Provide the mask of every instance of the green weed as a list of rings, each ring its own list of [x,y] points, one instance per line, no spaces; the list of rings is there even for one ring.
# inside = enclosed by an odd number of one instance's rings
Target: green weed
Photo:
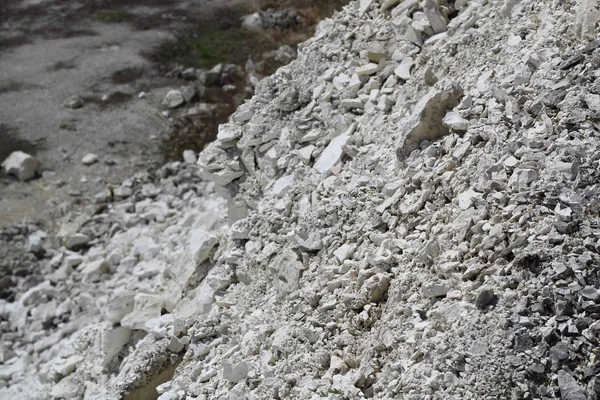
[[[129,15],[127,11],[121,9],[119,10],[108,10],[99,12],[96,16],[99,21],[106,23],[119,23],[127,21],[129,19]]]
[[[66,123],[62,123],[59,125],[59,129],[63,130],[74,131],[76,130],[76,126],[73,124]]]

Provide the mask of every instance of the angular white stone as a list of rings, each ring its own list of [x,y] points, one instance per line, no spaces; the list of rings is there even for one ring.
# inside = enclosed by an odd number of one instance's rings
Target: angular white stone
[[[398,66],[394,71],[394,74],[400,78],[401,79],[406,80],[410,79],[412,66],[414,65],[413,59],[409,57],[407,57],[402,60]]]
[[[463,132],[467,131],[469,125],[469,121],[461,116],[461,115],[453,111],[449,111],[445,116],[443,120],[443,124],[449,128],[455,131],[459,132]]]
[[[378,71],[379,65],[374,63],[370,63],[356,68],[356,75],[361,76],[365,76],[374,74]]]
[[[351,108],[356,108],[360,109],[364,108],[365,104],[359,99],[357,98],[353,98],[355,99],[344,99],[340,102],[340,106],[342,107]]]
[[[363,16],[370,8],[372,5],[374,1],[375,0],[360,0],[359,9],[359,16]]]
[[[424,297],[431,298],[442,297],[446,295],[450,290],[446,285],[435,283],[430,283],[422,286],[421,291]]]
[[[465,210],[473,206],[477,199],[480,199],[482,195],[481,194],[474,191],[473,189],[469,188],[468,190],[462,193],[457,196],[459,206],[461,210]]]
[[[437,2],[433,0],[425,0],[424,5],[424,12],[431,26],[435,33],[440,33],[446,31],[447,27],[447,22],[441,13]]]
[[[232,120],[236,122],[246,122],[250,120],[254,115],[255,113],[253,109],[247,107],[245,108],[240,107],[236,113],[232,115]]]
[[[589,109],[594,110],[592,111],[600,112],[600,95],[594,94],[586,94],[584,98],[587,105]]]
[[[246,378],[248,374],[248,365],[244,360],[234,365],[230,363],[225,363],[223,367],[223,378],[233,383],[237,383]]]
[[[518,169],[513,172],[510,178],[508,183],[509,187],[517,189],[523,189],[527,187],[533,182],[538,179],[539,175],[538,171],[531,169]]]
[[[188,251],[192,254],[196,267],[208,259],[213,248],[218,244],[219,240],[217,236],[202,229],[196,229],[189,232]]]
[[[99,280],[102,275],[109,272],[109,264],[105,260],[101,259],[102,260],[98,260],[84,264],[81,269],[81,272],[87,280]]]
[[[314,166],[314,168],[322,174],[328,173],[334,165],[339,162],[343,153],[343,147],[350,143],[352,135],[356,127],[356,123],[354,123],[342,134],[332,140],[319,157]]]
[[[285,249],[276,257],[275,257],[269,267],[270,270],[274,271],[275,275],[274,280],[274,285],[280,295],[290,293],[298,289],[298,284],[300,275],[303,265],[298,259],[296,253],[289,249]]]
[[[294,175],[286,175],[276,180],[271,188],[271,192],[274,196],[281,197],[291,189],[294,185]]]
[[[71,249],[87,244],[90,240],[90,238],[86,235],[81,233],[77,233],[70,236],[65,240],[64,244],[67,249]]]
[[[177,90],[170,90],[165,96],[162,101],[162,106],[167,108],[172,109],[176,108],[182,105],[185,101],[185,99],[181,91]]]
[[[336,256],[341,263],[350,258],[353,254],[356,248],[356,245],[346,244],[344,244],[332,253]]]
[[[103,333],[101,345],[101,348],[104,355],[103,363],[106,367],[118,354],[125,345],[129,342],[131,335],[131,330],[125,327],[118,327],[113,329],[105,331]]]
[[[398,161],[403,162],[414,149],[424,140],[432,141],[440,138],[448,134],[449,130],[442,122],[447,110],[451,109],[458,105],[459,101],[463,94],[462,89],[457,85],[452,85],[444,90],[432,89],[422,98],[416,104],[410,117],[406,118],[400,127],[401,132],[396,151]]]
[[[134,303],[134,309],[121,320],[121,325],[131,329],[135,329],[144,330],[146,321],[160,317],[163,308],[165,304],[165,302],[162,296],[142,293],[135,294]]]
[[[513,156],[509,156],[503,163],[503,165],[508,168],[513,168],[518,165],[519,161]]]
[[[39,164],[36,159],[30,155],[21,151],[12,152],[7,159],[3,161],[2,166],[7,173],[16,176],[19,180],[24,181],[28,180],[34,177]]]
[[[80,362],[83,361],[84,357],[80,355],[73,355],[69,357],[61,359],[55,361],[53,368],[57,373],[63,376],[66,376],[72,373]]]
[[[310,145],[298,150],[296,152],[300,158],[304,163],[309,163],[311,159],[312,153],[314,151],[315,147],[314,145]]]

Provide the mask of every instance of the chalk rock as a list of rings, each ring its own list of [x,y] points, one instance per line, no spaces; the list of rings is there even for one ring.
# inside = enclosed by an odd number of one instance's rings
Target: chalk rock
[[[162,101],[162,106],[171,109],[177,108],[185,103],[185,99],[183,93],[178,90],[170,90],[165,96]]]
[[[87,244],[90,240],[90,239],[87,235],[80,233],[76,233],[66,238],[64,244],[67,249],[72,249],[80,247]]]
[[[314,230],[306,230],[302,229],[296,231],[294,235],[294,240],[302,249],[310,251],[317,251],[323,248],[323,245],[320,233]]]
[[[98,260],[84,264],[81,270],[81,272],[86,279],[89,280],[95,281],[99,280],[102,275],[109,272],[109,265],[106,261],[101,259],[102,260]]]
[[[42,251],[43,250],[42,239],[39,235],[33,234],[29,235],[27,243],[27,250],[33,253],[38,253]]]
[[[356,69],[356,74],[359,76],[366,76],[371,75],[377,72],[378,68],[378,64],[372,63],[370,63],[357,68]]]
[[[431,27],[435,33],[440,33],[446,31],[447,27],[447,22],[440,11],[439,2],[432,0],[425,0],[424,5],[424,12],[429,22]]]
[[[594,110],[592,111],[600,112],[600,95],[594,94],[588,94],[586,95],[585,95],[584,99],[589,109]]]
[[[463,93],[462,89],[457,85],[452,85],[444,90],[432,89],[416,104],[412,113],[401,125],[401,129],[400,138],[397,146],[396,153],[398,160],[403,161],[413,150],[417,148],[421,141],[426,140],[432,141],[441,138],[449,133],[448,127],[443,124],[443,119],[446,114],[446,110],[451,109],[458,105]]]
[[[233,114],[232,119],[233,121],[243,123],[241,122],[246,122],[250,120],[254,115],[254,110],[248,107],[240,107],[237,112]],[[219,140],[224,140],[223,133],[222,134],[220,130],[220,135]]]
[[[343,244],[343,245],[333,252],[333,253],[338,259],[341,263],[350,258],[353,254],[356,248],[356,246],[355,245],[347,244]]]
[[[424,285],[421,290],[421,293],[427,298],[431,298],[444,297],[451,289],[445,285],[440,284],[436,283],[430,283]]]
[[[223,378],[233,383],[237,383],[246,378],[248,374],[248,364],[244,361],[234,364],[229,363],[225,363],[223,367]]]
[[[519,169],[515,170],[509,179],[508,183],[509,187],[516,189],[523,189],[527,188],[530,184],[538,179],[539,175],[538,171],[533,169],[525,168],[523,169]]]
[[[298,259],[298,257],[295,252],[289,249],[284,249],[279,255],[275,257],[269,267],[275,274],[274,283],[275,287],[280,295],[284,295],[292,292],[298,289],[298,284],[301,271],[303,268],[303,264]]]
[[[15,175],[19,180],[24,181],[28,180],[34,177],[39,164],[36,159],[30,155],[21,151],[15,151],[9,155],[9,157],[1,164],[7,174]]]
[[[455,131],[460,132],[465,132],[469,125],[469,121],[456,112],[450,111],[445,116],[442,122],[447,127]]]
[[[365,280],[360,289],[354,306],[356,308],[362,307],[364,305],[370,303],[378,303],[386,295],[389,288],[390,280],[389,276],[382,273],[378,273]]]
[[[163,308],[165,304],[165,302],[162,296],[142,293],[137,293],[134,298],[134,309],[121,320],[121,325],[127,328],[145,330],[145,323],[151,319],[160,317]]]
[[[104,331],[102,337],[101,348],[104,355],[104,360],[103,358],[104,365],[108,365],[119,353],[124,346],[129,342],[131,335],[131,330],[125,327],[119,327]]]
[[[288,175],[280,178],[276,180],[271,188],[271,193],[278,197],[282,197],[286,193],[293,187],[294,183],[294,175]]]
[[[600,9],[598,6],[597,0],[581,0],[577,9],[575,20],[578,30],[579,35],[582,40],[589,41],[597,39],[598,32],[596,30],[597,22],[600,18]]]
[[[314,168],[322,174],[328,173],[331,169],[334,166],[339,162],[343,153],[343,147],[347,145],[351,140],[351,136],[356,127],[356,124],[352,124],[345,132],[331,140],[331,141],[319,157],[315,163]]]
[[[402,60],[398,66],[394,71],[394,74],[403,80],[407,80],[410,79],[411,75],[411,70],[414,64],[413,59],[409,57],[407,57]]]
[[[183,158],[185,163],[191,165],[196,164],[198,158],[196,152],[195,152],[192,150],[185,150],[183,153]]]
[[[98,161],[98,157],[97,155],[92,153],[88,153],[82,158],[81,162],[85,165],[91,165],[97,162]]]
[[[134,305],[134,294],[126,292],[124,293],[118,293],[114,294],[110,297],[106,307],[104,310],[105,319],[112,323],[116,323],[120,322],[123,317],[133,311]]]
[[[194,261],[196,265],[200,265],[201,263],[208,259],[213,248],[218,244],[219,240],[217,236],[202,229],[195,229],[190,232],[189,245],[188,249],[193,256]]]

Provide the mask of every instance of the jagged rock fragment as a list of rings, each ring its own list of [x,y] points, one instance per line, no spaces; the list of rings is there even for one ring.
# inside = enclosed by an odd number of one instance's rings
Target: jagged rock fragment
[[[583,400],[587,399],[587,397],[579,386],[574,378],[567,372],[561,369],[558,373],[558,384],[560,389],[561,395],[561,399],[566,400]]]
[[[461,116],[461,115],[455,112],[451,111],[446,114],[443,120],[443,124],[449,128],[457,132],[466,132],[469,125],[469,121]]]
[[[336,165],[340,160],[343,153],[343,147],[347,145],[351,140],[351,136],[356,128],[356,124],[352,124],[345,132],[331,140],[331,141],[319,157],[315,163],[314,168],[322,174],[328,173],[334,165]]]
[[[444,90],[431,89],[415,106],[411,115],[400,126],[400,138],[398,142],[396,153],[399,160],[402,161],[424,140],[432,141],[440,138],[449,133],[448,129],[443,123],[443,119],[446,114],[446,111],[457,106],[463,93],[459,86],[454,85]]]
[[[162,101],[162,106],[171,109],[177,108],[185,103],[185,99],[181,91],[177,90],[170,90],[165,96]]]

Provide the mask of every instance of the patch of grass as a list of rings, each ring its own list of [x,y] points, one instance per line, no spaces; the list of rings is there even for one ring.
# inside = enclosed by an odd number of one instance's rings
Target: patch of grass
[[[61,123],[59,126],[59,127],[61,130],[76,131],[76,127],[75,124],[65,123]]]
[[[120,9],[118,10],[111,10],[101,11],[96,14],[96,18],[100,21],[106,23],[119,23],[127,21],[130,16],[126,10]]]
[[[185,40],[180,40],[172,44],[176,62],[185,65],[190,65],[199,68],[209,68],[220,63],[229,62],[244,62],[257,46],[251,35],[253,35],[242,28],[235,27],[231,28],[212,31],[197,38]]]

